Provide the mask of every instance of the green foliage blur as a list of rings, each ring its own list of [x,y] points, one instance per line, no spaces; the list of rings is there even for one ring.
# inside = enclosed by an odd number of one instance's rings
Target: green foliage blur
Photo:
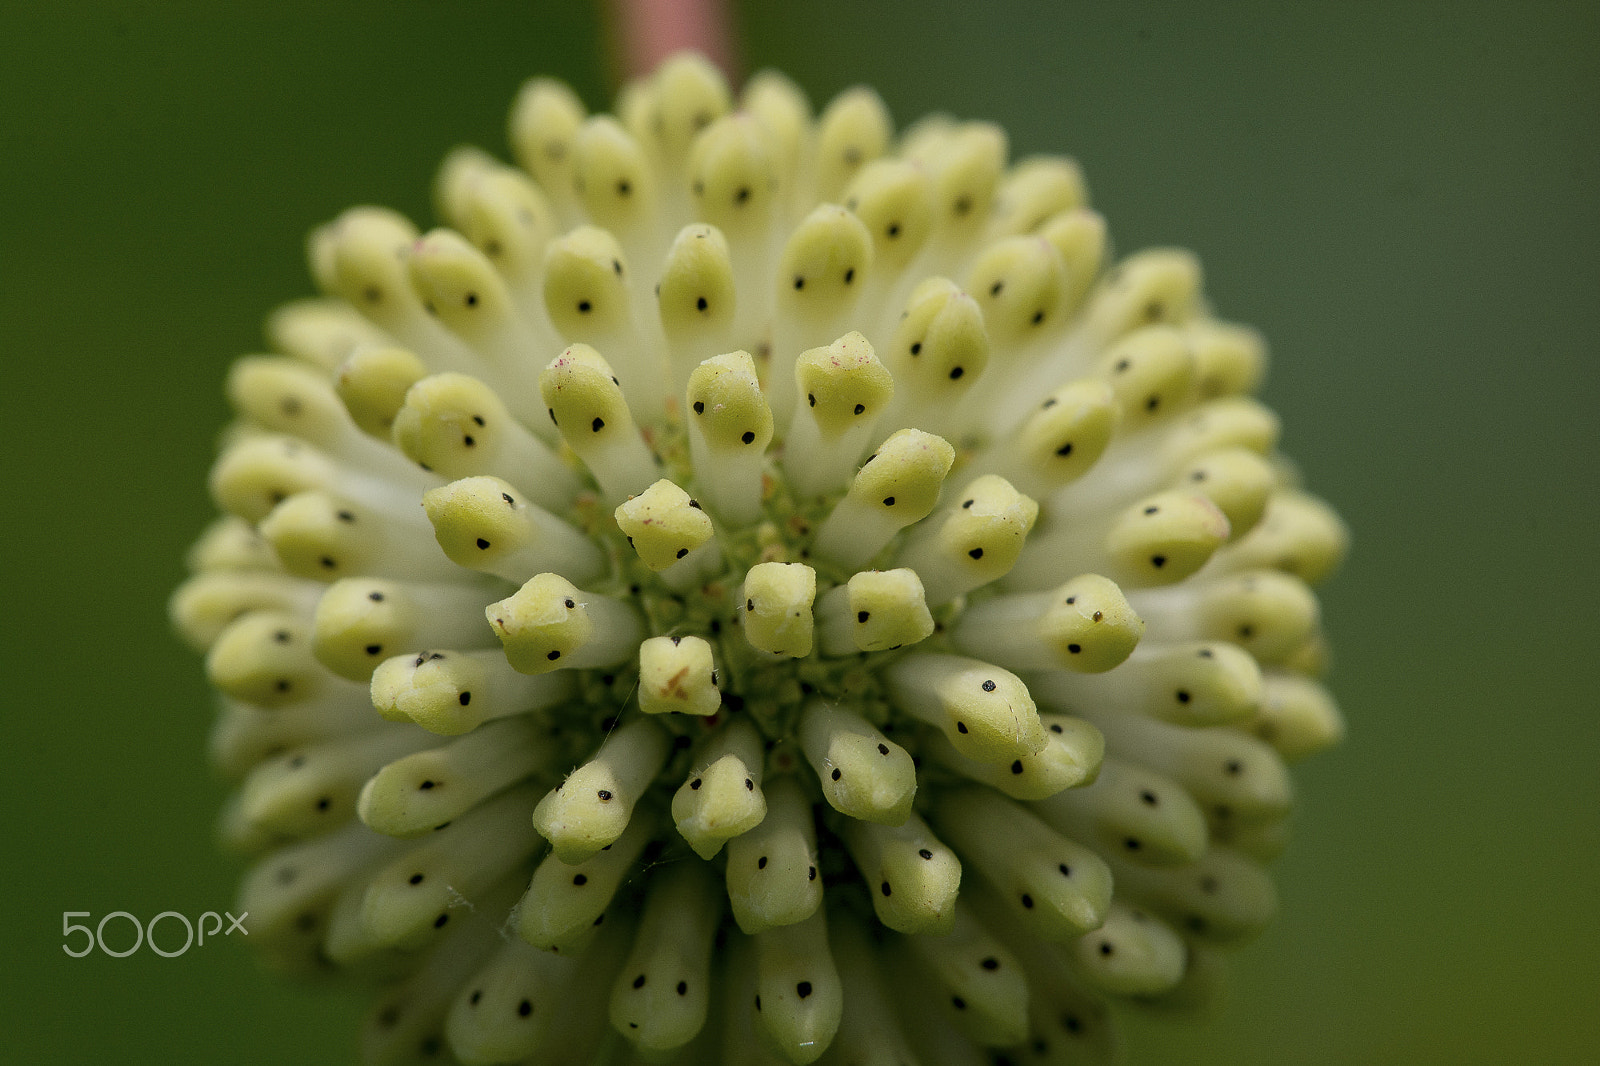
[[[767,4],[737,4],[747,65],[785,68],[818,103],[856,81],[876,85],[902,124],[933,108],[1002,122],[1018,155],[1063,149],[1079,157],[1120,250],[1175,243],[1199,251],[1218,312],[1263,329],[1275,353],[1266,399],[1285,419],[1284,447],[1354,528],[1354,556],[1323,597],[1350,740],[1298,769],[1297,838],[1277,868],[1284,910],[1275,928],[1236,957],[1231,996],[1209,1017],[1141,1016],[1128,1024],[1130,1063],[1333,1064],[1600,1062],[1600,922],[1592,899],[1600,867],[1600,723],[1594,692],[1600,304],[1600,9],[1591,3],[1093,4],[927,0]],[[199,662],[169,634],[164,609],[188,544],[211,515],[204,479],[226,411],[219,384],[231,358],[259,348],[262,317],[276,303],[309,293],[300,244],[308,229],[353,203],[387,203],[426,223],[433,166],[461,140],[504,153],[504,114],[521,79],[538,72],[567,78],[594,108],[608,103],[599,12],[551,0],[517,3],[103,0],[0,8],[0,203],[0,463],[4,487],[0,809],[8,813],[0,864],[0,1060],[19,1063],[352,1063],[364,996],[333,986],[285,985],[261,971],[236,934],[177,957],[69,958],[61,949],[60,914],[224,910],[239,876],[210,839],[223,790],[203,766],[210,703]]]

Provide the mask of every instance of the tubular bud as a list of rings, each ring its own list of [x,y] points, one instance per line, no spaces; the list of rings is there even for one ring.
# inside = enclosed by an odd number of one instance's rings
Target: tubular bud
[[[989,337],[999,347],[1014,349],[1046,331],[1047,325],[1054,325],[1067,282],[1061,259],[1051,244],[1041,238],[1017,236],[1003,239],[985,249],[971,268],[963,289],[972,294],[982,312]]]
[[[603,496],[613,507],[643,490],[657,478],[657,461],[636,429],[629,407],[610,367],[592,347],[575,343],[549,364],[539,377],[539,386],[550,415],[568,445],[576,452],[601,486]]]
[[[525,498],[521,490],[498,477],[484,476],[461,479],[423,494],[422,505],[439,546],[451,562],[471,570],[490,574],[519,584],[541,571],[558,571],[570,581],[583,582],[599,576],[604,571],[606,559],[598,547],[573,526]]]
[[[1115,855],[1137,864],[1169,866],[1193,862],[1205,852],[1209,843],[1204,813],[1185,789],[1171,779],[1141,766],[1110,758],[1103,761],[1098,779],[1086,788],[1064,792],[1034,805],[1034,812],[1059,832],[1095,846],[1102,855]]]
[[[952,745],[965,756],[980,762],[1001,763],[1040,752],[1046,745],[1046,733],[1026,688],[1014,674],[980,660],[917,651],[894,663],[885,673],[900,708],[943,732]]]
[[[610,1025],[639,1048],[653,1052],[669,1051],[689,1043],[705,1023],[710,997],[713,942],[721,912],[721,900],[703,863],[681,862],[664,865],[651,883],[632,951],[616,977],[610,1000]]]
[[[518,164],[535,177],[542,189],[552,196],[558,211],[568,215],[576,208],[573,202],[574,146],[578,131],[586,116],[586,109],[573,91],[563,83],[550,78],[534,78],[524,84],[512,109],[509,125],[509,139]]]
[[[862,571],[853,575],[845,585],[836,586],[825,594],[818,608],[820,646],[824,655],[838,656],[864,652],[889,650],[920,642],[933,634],[935,625],[925,601],[922,583],[913,570],[903,568],[889,571]]]
[[[551,843],[557,858],[570,866],[583,862],[616,841],[626,829],[634,808],[665,761],[670,749],[665,733],[650,719],[636,719],[613,732],[590,760],[567,777],[563,783],[545,795],[533,812],[533,825]]]
[[[1267,499],[1261,520],[1246,534],[1218,552],[1214,558],[1213,569],[1229,572],[1272,568],[1286,572],[1311,585],[1320,584],[1336,570],[1348,548],[1348,531],[1339,516],[1323,501],[1299,491],[1276,491]]]
[[[973,606],[963,613],[953,635],[961,649],[1017,669],[1060,668],[1085,673],[1106,673],[1128,659],[1144,633],[1144,623],[1128,604],[1118,585],[1098,574],[1082,574],[1050,592],[1003,595]]]
[[[998,188],[992,231],[997,237],[1035,233],[1056,215],[1082,207],[1088,201],[1083,174],[1076,161],[1064,156],[1036,156],[1020,161],[1011,168]]]
[[[642,622],[634,606],[612,598],[585,592],[557,574],[541,573],[528,580],[518,592],[483,609],[512,666],[523,674],[540,674],[559,669],[611,666],[630,658],[642,635]]]
[[[892,134],[891,118],[881,98],[870,88],[856,87],[839,94],[827,106],[819,118],[817,134],[817,193],[822,202],[837,202],[847,186],[862,166],[884,154]]]
[[[765,233],[775,212],[780,189],[765,127],[752,116],[732,113],[715,121],[696,137],[687,167],[695,213],[702,219],[735,238]]]
[[[313,622],[312,649],[318,660],[340,676],[365,683],[380,663],[397,652],[438,645],[481,639],[482,646],[489,646],[489,632],[475,622],[482,609],[482,589],[471,586],[401,582],[362,577],[341,579],[330,585],[319,600]]]
[[[617,507],[614,513],[617,523],[640,558],[652,571],[659,572],[669,569],[713,538],[712,520],[689,494],[668,479],[659,479],[643,492]]]
[[[390,342],[385,334],[343,299],[302,299],[285,304],[270,314],[266,324],[266,334],[272,349],[326,369],[335,369],[351,352],[363,347],[379,346]]]
[[[1232,944],[1255,936],[1271,922],[1277,911],[1277,895],[1271,879],[1258,863],[1232,849],[1213,845],[1197,860],[1189,865],[1164,867],[1141,866],[1114,860],[1115,875],[1120,889],[1125,887],[1131,898],[1152,909],[1189,935],[1208,943]]]
[[[1061,308],[1062,315],[1075,315],[1091,285],[1100,272],[1108,242],[1106,221],[1099,213],[1087,208],[1079,207],[1059,213],[1041,228],[1040,235],[1053,246],[1061,258],[1066,275]]]
[[[395,419],[403,407],[409,389],[429,374],[426,365],[408,350],[390,346],[362,346],[353,349],[338,367],[334,384],[339,396],[353,419],[364,432],[381,440],[390,440]]]
[[[381,716],[392,721],[410,721],[435,734],[453,736],[470,732],[485,722],[552,706],[571,696],[575,688],[570,676],[561,674],[532,677],[514,671],[500,651],[429,651],[397,655],[383,662],[371,675],[371,703]]]
[[[642,146],[614,118],[603,115],[589,117],[578,130],[574,142],[574,188],[586,213],[596,224],[625,236],[638,232],[654,221],[657,197],[656,179]]]
[[[1039,509],[1034,500],[1016,491],[1008,481],[996,475],[984,475],[969,483],[958,498],[961,502],[945,507],[942,519],[929,531],[913,538],[900,552],[896,561],[917,571],[923,582],[928,603],[934,607],[981,585],[1000,579],[1012,569],[1023,549],[1023,543],[1037,519]]]
[[[715,514],[727,524],[741,524],[754,521],[761,515],[763,455],[774,433],[773,415],[760,387],[753,360],[747,352],[737,351],[704,360],[690,373],[686,396],[686,420],[692,460],[697,471],[696,490]]]
[[[1235,447],[1206,453],[1193,460],[1180,474],[1177,483],[1183,489],[1203,493],[1227,519],[1230,530],[1229,540],[1234,543],[1254,528],[1263,515],[1276,481],[1276,475],[1270,464],[1258,454],[1245,448]]]
[[[859,217],[873,236],[876,250],[875,261],[885,268],[897,272],[908,265],[929,237],[933,224],[932,184],[926,170],[908,161],[879,159],[861,166],[844,192],[844,205]]]
[[[426,837],[378,872],[366,888],[361,905],[361,923],[371,940],[379,946],[411,948],[425,944],[450,923],[452,911],[500,881],[502,877],[532,856],[539,842],[527,817],[536,791],[523,785],[501,794]]]
[[[1107,712],[1145,715],[1188,726],[1201,727],[1246,721],[1255,714],[1263,694],[1262,673],[1254,658],[1235,645],[1219,642],[1190,642],[1142,647],[1116,672],[1085,677],[1056,672],[1029,677],[1030,690],[1042,704],[1067,709],[1089,705]]]
[[[640,647],[639,707],[647,714],[681,713],[705,717],[716,714],[721,704],[721,696],[715,684],[716,673],[711,645],[699,636],[672,637],[660,636],[646,639]]]
[[[443,746],[419,751],[387,764],[366,782],[360,792],[357,808],[361,821],[378,832],[397,837],[419,836],[466,813],[485,799],[543,769],[550,760],[544,726],[528,716],[519,716],[495,721]]]
[[[846,824],[842,833],[853,860],[868,886],[868,893],[879,920],[889,928],[905,934],[943,935],[953,927],[957,911],[957,897],[962,875],[962,864],[953,852],[936,837],[921,818],[912,813],[898,827],[854,819]]]
[[[277,612],[300,618],[309,617],[322,590],[321,584],[266,570],[207,570],[192,576],[172,594],[168,606],[169,619],[182,638],[196,651],[206,652],[230,625],[254,612]]]
[[[1113,995],[1134,996],[1158,995],[1175,987],[1183,977],[1186,963],[1186,948],[1183,939],[1158,919],[1118,901],[1113,903],[1102,927],[1079,940],[1070,947],[1072,961],[1078,974],[1093,988]]]
[[[312,656],[311,628],[304,617],[282,611],[254,610],[238,618],[219,632],[205,660],[208,679],[225,693],[244,702],[269,707],[300,701],[347,684],[334,676]]]
[[[1197,386],[1200,396],[1205,399],[1254,393],[1264,378],[1267,360],[1265,341],[1256,331],[1244,326],[1207,319],[1194,319],[1183,328],[1195,357]]]
[[[917,782],[911,756],[852,710],[814,700],[803,710],[798,733],[800,747],[816,773],[825,799],[837,810],[849,817],[892,826],[902,825],[909,816]]]
[[[954,461],[955,451],[945,439],[916,429],[902,429],[883,442],[855,475],[849,490],[819,528],[812,552],[850,569],[863,566],[885,546],[899,530],[925,518],[936,506],[944,479]]]
[[[637,810],[620,837],[582,862],[570,865],[553,852],[545,857],[535,870],[526,893],[513,913],[518,933],[528,944],[561,955],[579,955],[603,920],[605,913],[624,880],[636,872],[634,864],[650,841],[657,819],[647,808]]]
[[[245,779],[239,793],[239,814],[251,825],[280,836],[299,837],[319,834],[346,822],[354,812],[361,783],[394,758],[410,754],[429,742],[413,730],[388,729],[370,734],[340,738],[290,750],[257,764]]]
[[[812,606],[816,592],[816,574],[812,568],[803,564],[771,562],[755,564],[747,574],[744,582],[745,610],[741,627],[746,638],[753,647],[777,657],[800,658],[810,654],[813,640]]]
[[[964,422],[949,410],[983,374],[989,362],[989,337],[985,329],[983,316],[976,301],[944,277],[931,277],[922,281],[912,290],[904,313],[896,325],[891,343],[883,358],[902,394],[893,410],[915,420],[931,419],[942,428]]]
[[[1198,262],[1192,254],[1184,250],[1155,248],[1142,251],[1126,258],[1111,271],[1092,294],[1086,311],[1088,328],[1096,337],[1111,340],[1139,327],[1157,323],[1182,325],[1195,315],[1200,300],[1201,274]]]
[[[1103,731],[1114,750],[1139,751],[1147,766],[1178,781],[1210,813],[1243,824],[1276,821],[1288,813],[1293,789],[1282,761],[1274,750],[1255,738],[1229,728],[1191,729],[1141,718],[1101,716],[1086,712]]]
[[[408,390],[403,408],[396,414],[393,425],[394,442],[412,461],[451,480],[486,474],[506,479],[543,507],[566,508],[582,484],[549,447],[517,422],[489,386],[463,374],[447,373],[424,378]]]
[[[1010,442],[989,452],[997,468],[1020,490],[1039,497],[1078,479],[1095,465],[1105,451],[1120,422],[1120,408],[1109,385],[1099,379],[1086,379],[1068,383],[1054,390],[1022,425]]]
[[[1047,745],[1037,754],[1020,756],[1008,764],[977,762],[962,755],[942,737],[932,745],[931,752],[943,765],[966,778],[989,786],[1014,799],[1028,801],[1042,800],[1068,789],[1077,789],[1094,781],[1100,771],[1105,745],[1103,736],[1093,725],[1080,719],[1061,715],[1040,715],[1047,732]]]
[[[1198,571],[1228,538],[1231,525],[1225,513],[1208,497],[1185,490],[1171,490],[1143,498],[1126,509],[1105,535],[1105,557],[1120,584],[1130,587],[1176,584]]]
[[[1132,432],[1177,411],[1191,400],[1194,380],[1194,359],[1183,334],[1175,328],[1159,325],[1135,330],[1110,347],[1100,361],[1100,373],[1111,387],[1120,407],[1123,432]]]
[[[829,1045],[839,1026],[843,1008],[842,987],[828,947],[826,920],[819,910],[803,921],[789,925],[770,928],[755,935],[757,970],[755,982],[758,1024],[783,1055],[798,1066],[815,1061]]]
[[[1272,746],[1286,762],[1292,763],[1337,744],[1344,735],[1344,721],[1329,691],[1315,681],[1289,673],[1274,671],[1264,676],[1262,693],[1254,719],[1247,725],[1255,735]]]
[[[978,788],[946,791],[936,802],[932,813],[939,832],[994,889],[1008,912],[1034,936],[1058,944],[1101,926],[1111,902],[1111,875],[1104,863],[1089,850],[1061,836],[1034,815],[988,789]]]
[[[800,922],[816,912],[822,900],[823,886],[818,874],[815,829],[809,803],[792,777],[780,777],[766,784],[767,815],[757,826],[727,842],[726,889],[738,927],[747,935]]]
[[[672,815],[679,832],[701,858],[709,860],[720,851],[726,842],[760,825],[768,810],[762,786],[763,766],[761,738],[752,725],[743,719],[733,719],[710,736],[697,754],[689,779],[677,791],[672,802]]]
[[[919,969],[926,973],[943,997],[938,1007],[955,1026],[979,1044],[990,1047],[1006,1047],[1021,1044],[1027,1035],[1029,987],[1020,961],[980,924],[969,908],[958,903],[952,906],[953,922],[945,935],[907,937],[902,944]]]
[[[259,527],[287,571],[300,577],[327,582],[355,574],[427,580],[448,580],[459,573],[428,538],[425,528],[419,529],[412,523],[316,490],[294,494],[276,506]]]

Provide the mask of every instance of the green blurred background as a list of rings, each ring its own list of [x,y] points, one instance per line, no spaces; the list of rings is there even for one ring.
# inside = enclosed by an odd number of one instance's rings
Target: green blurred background
[[[1285,416],[1285,445],[1355,529],[1354,557],[1323,598],[1350,740],[1301,768],[1298,837],[1278,867],[1284,915],[1237,959],[1231,997],[1212,1018],[1130,1025],[1132,1063],[1591,1063],[1600,1060],[1600,704],[1595,691],[1600,273],[1600,6],[1579,3],[1114,4],[916,2],[746,3],[739,10],[748,65],[784,67],[820,102],[857,80],[875,84],[902,123],[932,108],[1000,121],[1018,153],[1063,149],[1078,155],[1121,249],[1171,242],[1199,250],[1220,312],[1263,328],[1275,350],[1267,400]],[[587,6],[557,3],[125,2],[0,10],[1,357],[4,361],[3,684],[4,923],[0,925],[0,1060],[21,1063],[350,1063],[360,995],[277,983],[232,938],[180,957],[68,958],[61,952],[61,911],[215,911],[231,903],[238,870],[212,850],[211,823],[222,794],[201,761],[209,707],[199,663],[168,634],[163,607],[189,541],[212,514],[204,489],[229,359],[259,346],[264,312],[306,292],[301,236],[352,202],[386,203],[426,221],[428,180],[442,151],[465,139],[503,151],[503,117],[518,82],[534,72],[567,77],[593,107],[606,103],[599,16]]]

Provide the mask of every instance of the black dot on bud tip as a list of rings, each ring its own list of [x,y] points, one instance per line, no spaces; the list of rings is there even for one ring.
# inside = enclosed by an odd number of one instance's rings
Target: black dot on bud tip
[[[1114,952],[1114,946],[1108,941],[1102,941],[1099,945],[1099,951],[1100,955],[1107,957],[1111,956]]]
[[[982,685],[982,689],[986,692],[993,692],[996,688],[996,683],[992,680],[985,680]]]
[[[559,659],[561,654],[559,650],[552,650],[547,655],[547,660],[554,661]]]
[[[591,425],[592,432],[598,432],[603,429],[605,424],[602,418],[595,417]]]
[[[918,853],[921,858],[925,860],[930,860],[933,858],[933,854],[931,850],[926,848],[921,848]]]
[[[755,439],[755,435],[753,431],[746,431],[742,434],[741,439],[744,444],[749,444],[753,443]]]
[[[414,886],[420,884],[424,879],[424,874],[420,873],[414,873],[409,879],[409,884]]]
[[[697,309],[701,311],[707,310],[708,306],[708,302],[706,298],[702,296],[697,299]]]
[[[382,651],[382,645],[375,644],[365,646],[365,652],[370,656],[374,656],[379,655]]]
[[[797,276],[794,281],[794,289],[799,290],[804,289],[805,280],[802,276]]]
[[[517,1010],[519,1016],[524,1017],[531,1015],[533,1008],[531,1001],[525,999],[519,1002]]]
[[[486,539],[481,537],[476,539],[476,545],[481,550],[487,550],[490,546],[490,542]]]
[[[980,964],[982,968],[989,971],[993,971],[998,969],[1000,964],[998,959],[991,956],[982,960]]]
[[[994,282],[990,289],[990,293],[991,297],[996,297],[1002,292],[1004,284],[1003,280]]]
[[[749,778],[746,778],[744,783],[747,791],[753,791],[754,787],[753,780]]]
[[[575,601],[570,598],[564,598],[564,606],[569,609],[575,609],[576,605]]]
[[[758,870],[764,870],[768,862],[768,856],[759,856],[757,863]]]
[[[959,733],[964,734],[968,733],[968,730],[964,722],[958,721],[956,724]]]
[[[475,438],[470,435],[464,435],[463,440],[464,446],[471,447],[475,446]]]
[[[1071,867],[1064,863],[1058,864],[1058,870],[1063,876],[1070,877],[1071,875]]]
[[[577,310],[581,313],[587,313],[593,308],[589,300],[582,300],[577,305]]]
[[[679,981],[676,987],[677,994],[683,996],[687,994],[688,987],[686,981]]]
[[[815,866],[808,866],[808,881],[815,881],[817,873]]]
[[[838,768],[834,768],[831,773],[831,778],[834,782],[840,780],[842,776],[842,771]]]
[[[965,501],[961,505],[963,509],[970,509],[975,502],[975,499],[969,499]]]
[[[754,1000],[755,1009],[758,1013],[761,1009],[761,1001],[759,995],[757,995]]]
[[[866,611],[860,611],[857,615],[857,619],[858,623],[863,623],[867,622],[870,616],[870,612]]]
[[[703,786],[703,780],[700,778],[696,778],[690,782],[690,789],[697,791]]]
[[[814,408],[816,405],[816,400],[814,394],[808,394],[808,400],[809,406]]]
[[[748,612],[753,612],[754,608],[753,599],[747,599],[746,608]]]
[[[1032,909],[1034,904],[1033,898],[1028,893],[1023,893],[1020,898],[1020,902],[1025,909]]]
[[[1124,840],[1124,846],[1126,850],[1136,852],[1140,850],[1142,846],[1141,841],[1137,838],[1133,837],[1129,837]]]
[[[853,282],[854,275],[855,273],[854,268],[848,268],[843,279],[845,284],[849,284]]]
[[[384,599],[384,594],[380,592],[370,592],[368,595],[369,600],[373,602],[382,602]]]
[[[598,798],[603,802],[610,801],[613,797],[613,793],[608,790],[602,789],[597,791]]]
[[[975,560],[981,559],[985,551],[981,547],[972,549],[968,553],[968,555]]]
[[[1167,560],[1165,556],[1160,554],[1151,556],[1151,564],[1158,569],[1162,568]]]
[[[881,755],[887,756],[889,752],[887,745],[883,743],[879,743],[877,746]]]
[[[958,1010],[964,1010],[966,1007],[966,1002],[961,996],[952,996],[951,1001],[953,1007]]]
[[[1010,768],[1013,775],[1021,775],[1024,771],[1024,766],[1020,759],[1013,761]]]
[[[802,999],[809,997],[813,990],[810,982],[805,981],[797,982],[796,989],[797,995]]]
[[[1225,772],[1230,776],[1239,776],[1243,770],[1243,764],[1238,760],[1228,760],[1224,765]]]
[[[854,414],[859,415],[865,412],[865,405],[859,403],[854,406]]]
[[[441,928],[449,921],[449,915],[446,913],[441,913],[435,920],[433,924],[434,928]]]
[[[642,988],[646,982],[646,974],[638,974],[632,982],[632,988],[637,989]]]
[[[1068,650],[1070,654],[1079,654],[1081,651],[1081,645],[1076,643],[1070,643],[1068,646]]]
[[[336,568],[337,564],[331,557],[322,556],[319,561],[321,566],[326,569],[332,569]]]
[[[681,559],[685,557],[689,553],[689,548],[680,548],[676,554],[676,558]]]

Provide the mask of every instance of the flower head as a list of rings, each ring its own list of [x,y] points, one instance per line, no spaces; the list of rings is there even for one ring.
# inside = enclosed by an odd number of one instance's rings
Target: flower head
[[[1266,864],[1284,844],[1292,790],[1285,765],[1338,739],[1341,719],[1316,677],[1325,658],[1311,586],[1340,561],[1345,531],[1276,453],[1277,419],[1250,395],[1265,369],[1260,339],[1209,314],[1193,256],[1158,248],[1109,264],[1107,228],[1066,157],[1008,161],[1005,135],[991,124],[930,117],[896,135],[883,103],[867,89],[846,91],[814,118],[802,93],[778,75],[758,75],[736,100],[708,63],[681,55],[621,94],[616,117],[588,114],[567,88],[540,79],[525,86],[510,120],[516,168],[465,148],[446,159],[436,189],[444,227],[425,234],[391,211],[357,207],[311,236],[310,267],[326,298],[283,307],[269,327],[277,355],[241,359],[227,381],[238,419],[211,474],[222,518],[198,543],[172,612],[223,696],[212,755],[240,786],[223,820],[227,843],[256,857],[242,892],[253,935],[282,967],[348,969],[387,983],[365,1033],[371,1062],[450,1054],[467,1063],[586,1061],[610,1041],[689,1061],[909,1061],[921,1049],[1002,1049],[1011,1062],[1089,1061],[1111,1048],[1107,999],[1193,1001],[1216,981],[1218,952],[1262,929],[1276,908]]]

